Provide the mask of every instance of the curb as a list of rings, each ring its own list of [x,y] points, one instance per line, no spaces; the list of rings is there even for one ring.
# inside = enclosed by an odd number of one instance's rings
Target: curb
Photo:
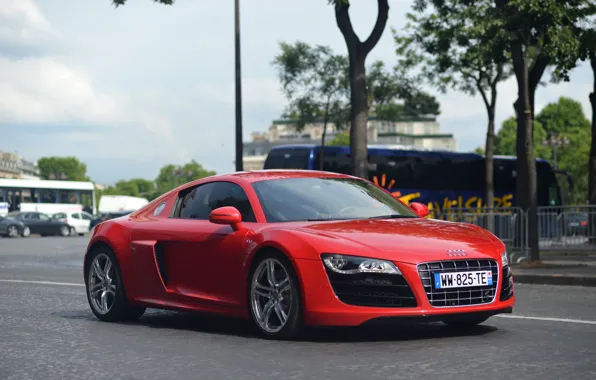
[[[596,287],[596,276],[566,275],[551,275],[514,273],[516,272],[514,270],[513,275],[514,283],[528,284],[551,285],[577,286]]]

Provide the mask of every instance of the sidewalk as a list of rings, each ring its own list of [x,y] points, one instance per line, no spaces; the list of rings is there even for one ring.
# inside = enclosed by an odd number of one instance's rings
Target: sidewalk
[[[514,280],[517,283],[559,285],[565,285],[588,286],[596,287],[596,254],[580,254],[558,255],[551,255],[545,253],[541,255],[541,264],[531,264],[525,263],[512,265]]]

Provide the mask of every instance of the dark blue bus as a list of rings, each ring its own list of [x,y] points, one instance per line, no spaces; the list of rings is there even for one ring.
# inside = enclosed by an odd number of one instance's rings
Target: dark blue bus
[[[484,200],[485,192],[485,157],[479,154],[436,151],[423,151],[377,146],[369,146],[369,180],[385,188],[407,203],[415,201],[426,204],[432,212],[440,212],[449,209],[478,209],[487,207]],[[320,145],[285,145],[273,147],[265,161],[264,169],[294,169],[319,170]],[[494,188],[495,200],[493,208],[508,208],[516,206],[516,157],[494,156]],[[556,172],[548,161],[537,158],[538,206],[559,206],[563,204],[560,186],[556,177]],[[323,170],[337,173],[352,174],[352,169],[349,146],[329,146],[324,149],[325,156]]]

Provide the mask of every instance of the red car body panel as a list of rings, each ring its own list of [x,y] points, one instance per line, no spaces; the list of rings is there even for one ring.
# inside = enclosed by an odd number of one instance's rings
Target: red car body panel
[[[275,248],[287,256],[293,265],[299,280],[304,309],[305,322],[310,325],[355,326],[374,319],[386,317],[414,317],[481,312],[510,312],[515,303],[514,295],[502,302],[498,299],[501,292],[501,255],[505,250],[505,245],[491,233],[477,226],[422,218],[408,219],[267,223],[258,198],[251,184],[257,181],[303,177],[327,177],[352,178],[345,175],[312,171],[257,171],[210,177],[189,183],[167,193],[130,215],[102,222],[92,230],[86,256],[96,245],[107,244],[116,256],[120,266],[127,298],[134,304],[156,308],[209,312],[244,318],[248,318],[247,286],[249,271],[255,255],[265,248]],[[322,252],[390,260],[399,268],[417,300],[417,306],[413,308],[353,306],[340,301],[334,292],[321,257]],[[430,305],[417,270],[417,264],[435,261],[445,261],[454,259],[490,259],[498,262],[497,290],[493,302],[474,306],[434,307]],[[224,181],[236,183],[246,192],[256,218],[255,223],[245,223],[236,231],[230,225],[215,224],[208,220],[170,218],[181,190],[212,181]],[[162,250],[168,272],[167,287],[161,277],[156,260],[155,249]],[[465,250],[468,255],[463,258],[454,258],[446,256],[446,250]],[[153,212],[163,203],[163,209],[157,216]]]

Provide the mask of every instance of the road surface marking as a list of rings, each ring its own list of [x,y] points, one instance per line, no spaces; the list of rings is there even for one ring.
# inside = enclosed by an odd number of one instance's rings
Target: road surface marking
[[[515,319],[520,319],[535,320],[546,321],[561,322],[568,323],[585,324],[596,325],[596,321],[573,319],[560,318],[544,317],[523,316],[519,315],[496,315],[497,317]]]
[[[36,281],[26,280],[6,279],[0,279],[0,282],[15,283],[20,283],[39,284],[48,285],[67,286],[71,286],[82,287],[86,286],[84,284],[76,283],[55,282],[49,281]]]
[[[573,319],[562,318],[542,317],[526,316],[518,315],[508,315],[502,314],[500,315],[496,315],[496,317],[515,319],[536,320],[568,323],[583,324],[596,325],[596,321]],[[13,283],[22,283],[37,284],[48,285],[65,286],[84,287],[84,284],[76,283],[59,282],[45,281],[21,280],[13,279],[0,279],[0,282]]]

